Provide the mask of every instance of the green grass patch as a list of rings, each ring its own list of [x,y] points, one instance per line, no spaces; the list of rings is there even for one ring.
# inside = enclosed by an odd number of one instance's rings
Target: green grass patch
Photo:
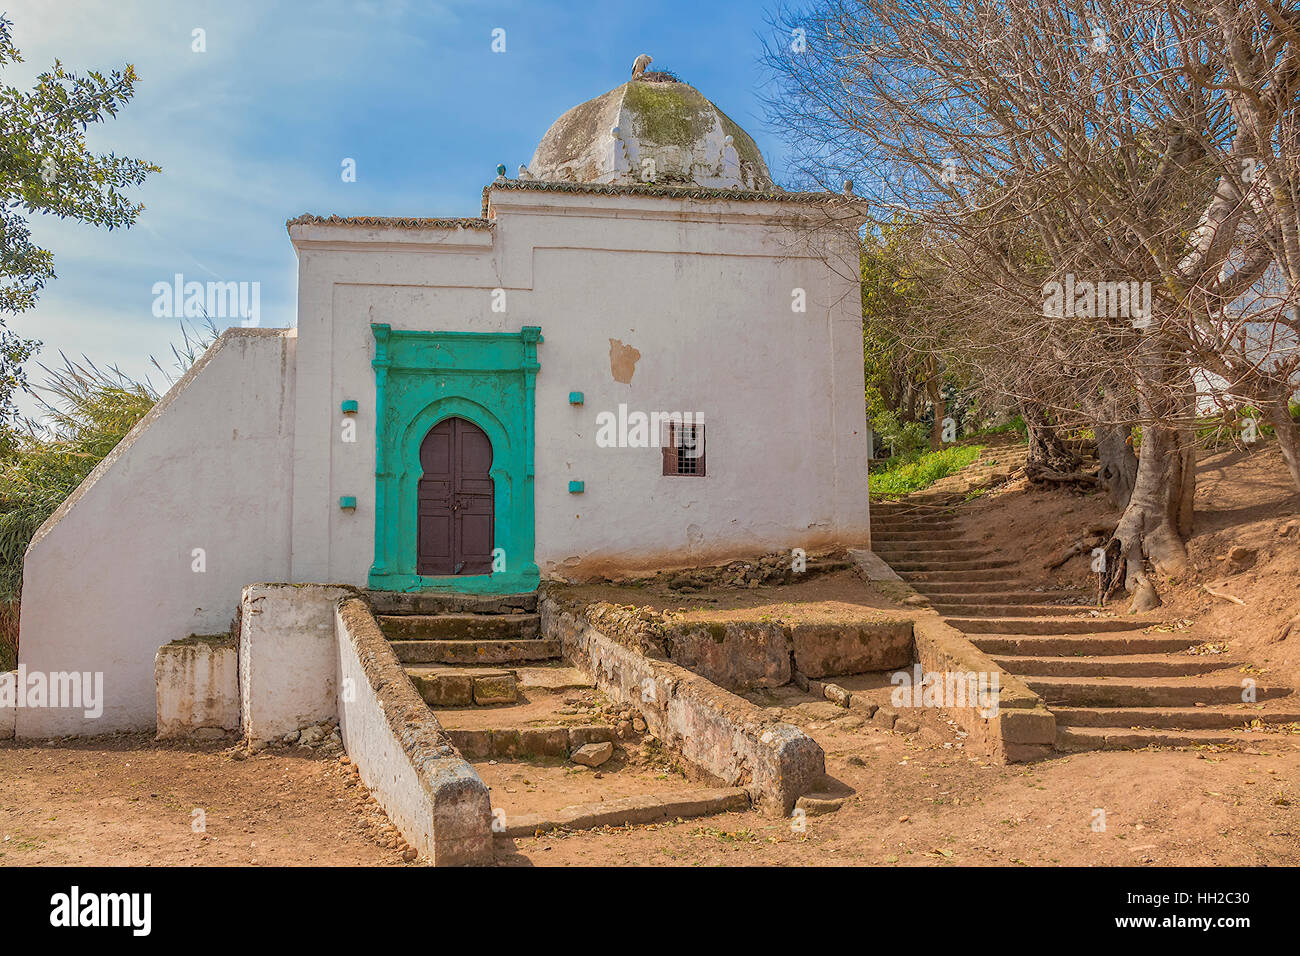
[[[940,479],[959,471],[974,462],[984,449],[977,445],[949,446],[935,452],[924,452],[892,458],[870,474],[869,494],[871,499],[896,497],[926,488]]]

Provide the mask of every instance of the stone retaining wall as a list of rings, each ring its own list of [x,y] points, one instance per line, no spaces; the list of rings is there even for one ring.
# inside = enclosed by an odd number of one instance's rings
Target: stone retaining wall
[[[770,814],[789,815],[798,797],[812,789],[825,770],[823,750],[812,739],[794,726],[769,718],[758,707],[677,664],[653,658],[606,635],[590,623],[581,604],[565,604],[547,594],[539,602],[544,634],[561,641],[565,657],[589,675],[599,690],[617,702],[632,704],[642,712],[650,732],[681,752],[684,758],[729,786],[746,788],[756,806]]]
[[[491,811],[487,787],[469,763],[456,750],[449,737],[413,687],[364,599],[348,596],[338,602],[335,612],[335,631],[338,650],[337,705],[343,742],[361,777],[408,843],[435,865],[459,865],[491,862],[492,852]]]
[[[923,670],[927,672],[998,674],[999,691],[995,716],[987,717],[975,706],[945,708],[955,721],[997,762],[1019,762],[1040,758],[1051,752],[1056,738],[1055,716],[1047,709],[1041,698],[1017,677],[1002,670],[987,655],[972,644],[964,634],[946,623],[935,612],[921,613],[914,622],[914,630],[917,658]]]

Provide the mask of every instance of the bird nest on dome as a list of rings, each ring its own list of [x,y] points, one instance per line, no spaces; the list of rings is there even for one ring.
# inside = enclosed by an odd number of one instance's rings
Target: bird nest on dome
[[[645,82],[668,83],[678,83],[682,82],[676,74],[669,71],[655,70],[657,71],[648,71],[644,73],[636,79]]]

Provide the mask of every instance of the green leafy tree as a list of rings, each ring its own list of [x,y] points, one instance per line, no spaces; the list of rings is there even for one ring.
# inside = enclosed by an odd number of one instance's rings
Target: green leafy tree
[[[5,316],[31,310],[46,282],[55,276],[52,253],[33,242],[28,222],[35,213],[75,219],[109,229],[132,226],[144,205],[130,202],[121,191],[141,183],[160,168],[142,160],[90,152],[85,143],[86,128],[116,115],[133,94],[137,76],[132,65],[106,75],[94,71],[81,75],[69,72],[56,60],[51,69],[39,75],[34,88],[24,91],[0,81],[0,420],[14,419],[13,392],[27,385],[22,366],[33,355],[41,343],[19,336],[5,326]],[[23,60],[11,37],[12,22],[0,14],[0,71]]]

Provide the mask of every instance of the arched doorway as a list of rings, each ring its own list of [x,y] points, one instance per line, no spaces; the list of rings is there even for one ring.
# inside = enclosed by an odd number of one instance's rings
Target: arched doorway
[[[425,575],[491,574],[494,536],[494,483],[489,474],[493,457],[491,442],[483,430],[465,419],[453,417],[440,422],[429,431],[422,442],[419,455],[422,473],[418,486],[417,573]]]

